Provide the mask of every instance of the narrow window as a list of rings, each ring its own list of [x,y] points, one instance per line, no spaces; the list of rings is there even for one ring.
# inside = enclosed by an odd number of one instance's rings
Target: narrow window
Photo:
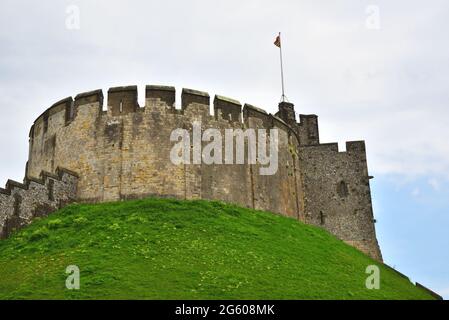
[[[71,103],[66,105],[65,114],[65,120],[66,124],[73,120],[74,108],[74,102],[72,101]]]
[[[54,180],[51,180],[51,178],[48,182],[48,187],[47,185],[48,191],[48,200],[50,201],[54,201]]]
[[[75,112],[75,108],[74,101],[73,101],[68,105],[66,107],[66,124],[74,119]]]
[[[43,125],[43,132],[46,133],[48,129],[48,113],[45,113],[43,119],[44,124]]]
[[[75,107],[74,100],[71,104],[70,109],[70,120],[73,120],[75,115]]]
[[[122,113],[123,111],[123,101],[122,100],[120,101],[119,112]]]
[[[343,198],[348,196],[348,187],[346,182],[344,181],[342,181],[338,184],[337,188],[337,192],[339,196]]]
[[[323,212],[321,210],[320,212],[320,221],[321,225],[324,225],[325,223],[325,216]]]
[[[19,216],[20,212],[20,206],[22,201],[22,197],[18,194],[15,194],[14,197],[14,208],[13,215],[15,216]]]

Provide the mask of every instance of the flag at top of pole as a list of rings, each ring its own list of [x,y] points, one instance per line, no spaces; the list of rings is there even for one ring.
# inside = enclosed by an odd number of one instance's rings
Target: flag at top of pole
[[[275,41],[274,44],[276,46],[280,49],[280,61],[281,73],[281,77],[282,93],[281,102],[285,102],[286,100],[286,98],[284,88],[284,83],[283,64],[282,50],[281,41],[281,34],[280,31],[278,36],[277,36]]]
[[[279,47],[280,49],[281,47],[281,41],[280,32],[279,34],[276,38],[275,43],[274,41],[275,46]]]

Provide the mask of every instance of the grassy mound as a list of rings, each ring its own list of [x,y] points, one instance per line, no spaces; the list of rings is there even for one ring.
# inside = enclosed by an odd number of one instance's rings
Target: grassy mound
[[[432,299],[429,295],[405,279],[319,228],[303,224],[295,220],[265,212],[255,211],[217,202],[148,199],[133,201],[92,205],[72,205],[46,218],[37,220],[8,239],[0,242],[0,299],[193,299]],[[378,264],[381,271],[381,285],[379,290],[369,290],[365,288],[366,266]],[[67,290],[65,267],[75,264],[80,270],[81,290]]]

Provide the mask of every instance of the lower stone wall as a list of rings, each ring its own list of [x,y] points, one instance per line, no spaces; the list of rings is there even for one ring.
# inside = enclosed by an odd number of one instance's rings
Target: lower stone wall
[[[68,170],[58,168],[54,174],[42,172],[39,179],[25,179],[24,183],[8,180],[5,189],[0,188],[0,239],[7,238],[11,233],[20,228],[31,223],[34,218],[46,216],[76,199],[78,177],[77,174]]]
[[[339,152],[337,144],[325,144],[313,145],[300,148],[300,165],[304,190],[305,222],[325,228],[340,239],[364,252],[377,260],[382,261],[380,249],[377,242],[375,230],[375,221],[373,215],[369,179],[364,141],[356,141],[346,143],[346,152]]]

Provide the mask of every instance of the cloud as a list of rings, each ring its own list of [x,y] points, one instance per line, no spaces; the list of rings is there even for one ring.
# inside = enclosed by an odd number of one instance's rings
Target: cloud
[[[342,0],[338,5],[323,1],[304,2],[284,1],[275,4],[269,1],[221,2],[200,1],[178,2],[134,1],[132,7],[123,1],[61,1],[56,4],[52,1],[18,1],[5,0],[0,11],[0,108],[8,111],[8,117],[0,117],[0,124],[4,130],[0,137],[0,145],[9,152],[1,160],[0,177],[4,182],[7,177],[21,178],[26,161],[27,132],[35,117],[55,101],[82,91],[118,85],[157,83],[196,88],[233,97],[275,112],[280,94],[278,50],[272,43],[276,33],[283,30],[286,94],[296,105],[297,112],[319,114],[322,142],[366,139],[369,167],[373,174],[394,174],[413,177],[429,175],[449,178],[449,145],[446,140],[449,133],[446,121],[449,117],[449,67],[447,60],[449,45],[440,32],[449,28],[448,2],[433,0],[430,6],[418,1],[379,2],[380,30],[366,28],[368,1]],[[67,7],[74,4],[80,7],[81,30],[66,29]]]

